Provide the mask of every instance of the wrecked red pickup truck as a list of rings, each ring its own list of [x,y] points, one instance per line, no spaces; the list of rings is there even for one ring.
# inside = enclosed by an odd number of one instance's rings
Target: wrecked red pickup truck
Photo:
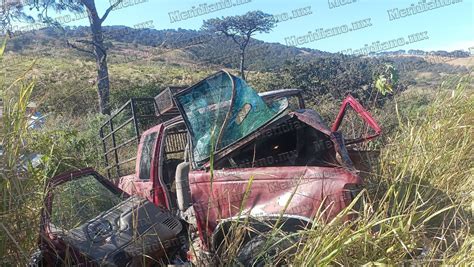
[[[59,175],[50,181],[43,211],[39,244],[42,253],[36,260],[50,265],[63,261],[70,254],[73,263],[123,265],[133,261],[138,254],[164,262],[186,261],[186,252],[195,241],[191,237],[196,235],[202,253],[209,256],[218,253],[233,222],[250,217],[250,223],[264,233],[261,222],[272,224],[278,219],[288,233],[309,225],[318,211],[323,211],[323,218],[331,219],[348,205],[361,188],[363,182],[354,166],[346,146],[370,140],[381,133],[381,129],[367,111],[351,95],[346,98],[333,125],[330,129],[315,110],[306,109],[299,89],[285,89],[258,94],[241,79],[221,70],[188,88],[168,88],[155,98],[132,99],[120,109],[100,129],[108,180],[91,169]],[[373,134],[349,140],[338,131],[349,105],[373,129]],[[87,211],[84,217],[71,223],[67,217],[79,214],[81,210]],[[134,157],[126,148],[135,146],[138,140],[138,152]],[[62,207],[63,198],[68,198],[74,208]],[[71,197],[80,194],[87,200],[87,205]],[[61,191],[61,185],[77,182],[71,189]],[[136,251],[141,247],[141,254]]]

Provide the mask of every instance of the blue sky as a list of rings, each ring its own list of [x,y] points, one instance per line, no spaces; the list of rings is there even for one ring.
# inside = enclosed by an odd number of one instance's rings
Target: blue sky
[[[451,4],[434,9],[399,18],[391,21],[388,10],[398,9],[402,11],[414,5],[418,7],[418,11],[427,9],[427,3],[436,1],[432,0],[419,1],[415,0],[311,0],[226,0],[236,2],[241,1],[246,3],[184,20],[171,23],[169,13],[177,11],[185,12],[203,4],[211,5],[224,0],[124,0],[128,2],[143,2],[138,4],[120,9],[112,12],[103,25],[121,25],[132,26],[146,21],[153,20],[154,29],[199,29],[204,19],[242,14],[254,10],[259,10],[272,14],[282,14],[286,12],[291,16],[292,10],[311,6],[311,14],[278,23],[271,33],[263,34],[257,34],[255,38],[269,42],[276,42],[285,44],[285,38],[291,36],[302,36],[319,28],[326,29],[343,25],[351,25],[352,22],[369,18],[372,26],[303,44],[301,46],[327,51],[335,52],[350,48],[359,48],[377,41],[386,41],[403,37],[407,39],[408,35],[426,31],[429,38],[421,41],[398,47],[392,50],[404,49],[443,50],[467,49],[474,46],[474,0],[437,0]],[[109,5],[109,0],[96,0],[99,11],[102,14]],[[68,25],[87,25],[88,21],[84,20],[68,23]],[[329,2],[339,2],[348,3],[337,7],[330,8]]]

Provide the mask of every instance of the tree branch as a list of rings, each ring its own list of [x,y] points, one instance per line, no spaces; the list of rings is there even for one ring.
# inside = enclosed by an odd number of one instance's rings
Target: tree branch
[[[242,48],[242,44],[238,41],[235,34],[231,34],[226,31],[220,31],[227,37],[229,37],[240,47],[238,48]]]
[[[71,47],[81,52],[87,53],[93,55],[91,56],[95,56],[95,54],[91,51],[77,46],[69,42],[69,40],[67,40],[67,43],[68,47]]]
[[[122,3],[123,0],[117,0],[117,2],[116,2],[107,9],[105,13],[100,20],[101,22],[102,23],[103,23],[111,11],[121,3]]]
[[[76,42],[81,43],[92,45],[96,47],[101,50],[105,55],[106,53],[106,49],[102,47],[102,46],[97,43],[93,41],[87,40],[76,40]]]

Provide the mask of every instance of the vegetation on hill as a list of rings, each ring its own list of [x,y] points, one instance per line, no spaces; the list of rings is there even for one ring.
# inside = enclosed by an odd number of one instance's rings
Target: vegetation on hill
[[[436,87],[448,75],[467,73],[468,69],[463,66],[454,66],[444,63],[431,63],[418,56],[378,57],[355,57],[275,44],[252,39],[247,51],[248,80],[253,87],[260,91],[264,91],[285,88],[300,88],[305,90],[305,97],[311,107],[319,107],[326,118],[332,118],[333,103],[338,103],[349,91],[366,105],[382,105],[389,96],[383,96],[374,91],[374,81],[387,64],[391,64],[398,70],[400,78],[398,85],[394,89],[395,94],[410,86]],[[222,68],[235,69],[239,67],[239,50],[229,38],[200,31],[178,29],[172,30],[137,29],[120,26],[103,27],[105,39],[105,45],[109,47],[110,101],[112,109],[118,107],[131,97],[155,96],[161,89],[171,85],[190,85],[212,72]],[[61,31],[51,28],[25,33],[10,40],[8,44],[6,57],[1,71],[9,80],[23,72],[31,60],[38,59],[33,71],[27,76],[40,80],[32,98],[41,103],[40,108],[43,112],[53,112],[65,115],[79,116],[96,111],[97,94],[94,93],[96,72],[94,59],[86,54],[67,48],[66,40],[87,37],[90,30],[86,27],[65,28]]]
[[[218,65],[223,67],[237,69],[240,63],[239,48],[233,41],[228,38],[202,31],[179,29],[158,30],[147,28],[133,28],[122,26],[108,26],[103,27],[105,46],[112,48],[110,52],[121,48],[121,44],[126,44],[133,50],[143,50],[147,47],[148,56],[163,56],[174,51],[185,51],[194,62],[198,62],[208,65]],[[277,43],[267,43],[253,38],[247,50],[248,58],[246,64],[249,70],[258,71],[277,71],[286,60],[304,60],[312,59],[334,55],[320,50],[287,46]],[[66,48],[66,40],[71,39],[89,37],[89,27],[80,27],[67,27],[59,29],[49,28],[21,34],[10,40],[8,46],[10,51],[21,52],[38,49],[42,47]],[[431,63],[441,63],[445,60],[469,57],[469,52],[456,51],[452,52],[440,51],[427,52],[418,50],[386,52],[379,54],[400,63],[405,68],[409,66],[413,68],[413,64],[403,64],[408,60],[416,64],[417,68],[424,68],[428,65],[434,66],[437,64],[432,64],[423,60],[422,56],[432,55],[437,58]],[[449,66],[443,67],[446,71]]]

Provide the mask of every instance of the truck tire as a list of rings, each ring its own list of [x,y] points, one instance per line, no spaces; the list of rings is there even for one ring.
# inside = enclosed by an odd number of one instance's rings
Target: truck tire
[[[278,256],[280,256],[281,252],[285,251],[291,248],[292,244],[289,240],[285,240],[281,241],[273,237],[274,240],[270,240],[264,236],[255,236],[245,244],[241,248],[237,256],[238,263],[244,266],[249,266],[262,267],[268,265],[275,266],[287,265],[289,264],[284,257],[276,262]],[[276,243],[279,241],[278,245]]]

